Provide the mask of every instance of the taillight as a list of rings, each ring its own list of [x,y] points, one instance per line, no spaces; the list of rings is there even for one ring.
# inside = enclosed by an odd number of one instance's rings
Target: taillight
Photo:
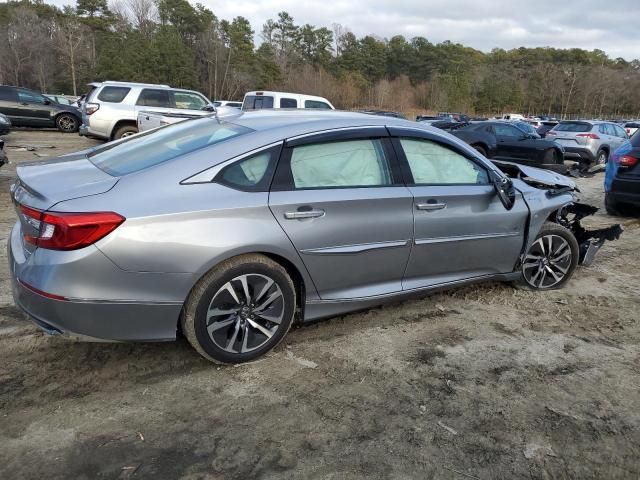
[[[596,140],[601,138],[596,134],[594,133],[579,133],[581,134],[577,134],[576,137],[580,137],[592,139],[594,139]]]
[[[628,155],[624,155],[619,158],[618,163],[621,166],[627,167],[631,167],[635,166],[638,162],[638,158]]]
[[[100,104],[92,103],[88,103],[85,107],[85,111],[87,115],[90,115],[96,112],[100,108]]]
[[[43,248],[57,250],[73,250],[83,248],[92,244],[103,238],[114,230],[125,221],[125,218],[113,212],[96,212],[78,213],[56,212],[44,212],[22,205],[19,210],[31,228],[31,233],[25,230],[24,235],[25,242]]]

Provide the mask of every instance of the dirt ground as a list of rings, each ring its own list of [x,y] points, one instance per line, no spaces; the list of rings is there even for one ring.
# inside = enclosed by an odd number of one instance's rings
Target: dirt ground
[[[205,362],[183,340],[161,344],[114,344],[80,343],[41,334],[12,304],[4,247],[0,267],[0,479],[212,479],[287,478],[324,479],[595,479],[640,478],[640,310],[638,256],[640,249],[640,221],[636,218],[621,219],[626,231],[620,241],[605,245],[593,267],[579,269],[565,290],[542,293],[523,292],[502,284],[484,284],[341,317],[292,330],[281,346],[262,360],[241,366],[220,367]],[[55,145],[55,149],[39,148],[36,153],[52,156],[88,147],[93,141],[54,132],[17,131],[6,137],[11,162],[39,159],[30,151],[15,151],[10,145],[32,144]],[[0,168],[0,241],[5,242],[15,218],[8,191],[15,165]],[[602,207],[602,176],[578,180],[583,200]],[[603,226],[618,220],[599,212],[590,223]]]

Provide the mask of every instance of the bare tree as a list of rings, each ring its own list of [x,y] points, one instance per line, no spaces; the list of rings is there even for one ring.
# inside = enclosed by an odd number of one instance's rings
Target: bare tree
[[[159,18],[157,6],[154,0],[127,0],[128,9],[132,15],[133,23],[137,28],[147,35],[151,33],[155,24]]]
[[[62,58],[69,68],[73,91],[73,95],[77,95],[77,79],[78,67],[86,52],[87,31],[85,26],[80,23],[77,18],[71,17],[64,17],[58,24],[55,36],[55,45]]]

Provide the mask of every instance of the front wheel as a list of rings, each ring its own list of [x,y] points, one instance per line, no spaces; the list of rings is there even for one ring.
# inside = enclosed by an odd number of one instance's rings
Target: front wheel
[[[572,232],[558,224],[547,222],[543,226],[533,243],[529,247],[524,257],[521,267],[522,278],[516,284],[527,289],[544,290],[557,289],[563,287],[572,276],[578,264],[579,258],[579,246]]]
[[[56,126],[59,131],[65,133],[73,133],[78,131],[79,127],[79,122],[78,118],[71,114],[60,114],[56,119]]]
[[[193,289],[186,302],[181,321],[183,333],[194,348],[208,360],[221,363],[239,363],[253,360],[274,348],[283,338],[292,324],[296,305],[295,289],[292,280],[281,265],[262,255],[243,255],[224,262],[204,276]]]

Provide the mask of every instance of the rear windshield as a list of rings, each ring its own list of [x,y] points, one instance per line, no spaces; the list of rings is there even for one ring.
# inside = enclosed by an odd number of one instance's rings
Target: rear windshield
[[[554,128],[555,131],[576,132],[587,132],[591,130],[593,126],[589,123],[581,122],[563,122],[559,124]]]
[[[214,118],[207,117],[199,119],[185,121],[133,136],[123,141],[111,143],[89,154],[89,160],[100,169],[113,176],[120,176],[139,171],[223,141],[253,131],[246,127],[220,121]]]
[[[244,110],[248,110],[269,109],[274,107],[274,97],[270,96],[252,95],[245,97],[242,108]]]

